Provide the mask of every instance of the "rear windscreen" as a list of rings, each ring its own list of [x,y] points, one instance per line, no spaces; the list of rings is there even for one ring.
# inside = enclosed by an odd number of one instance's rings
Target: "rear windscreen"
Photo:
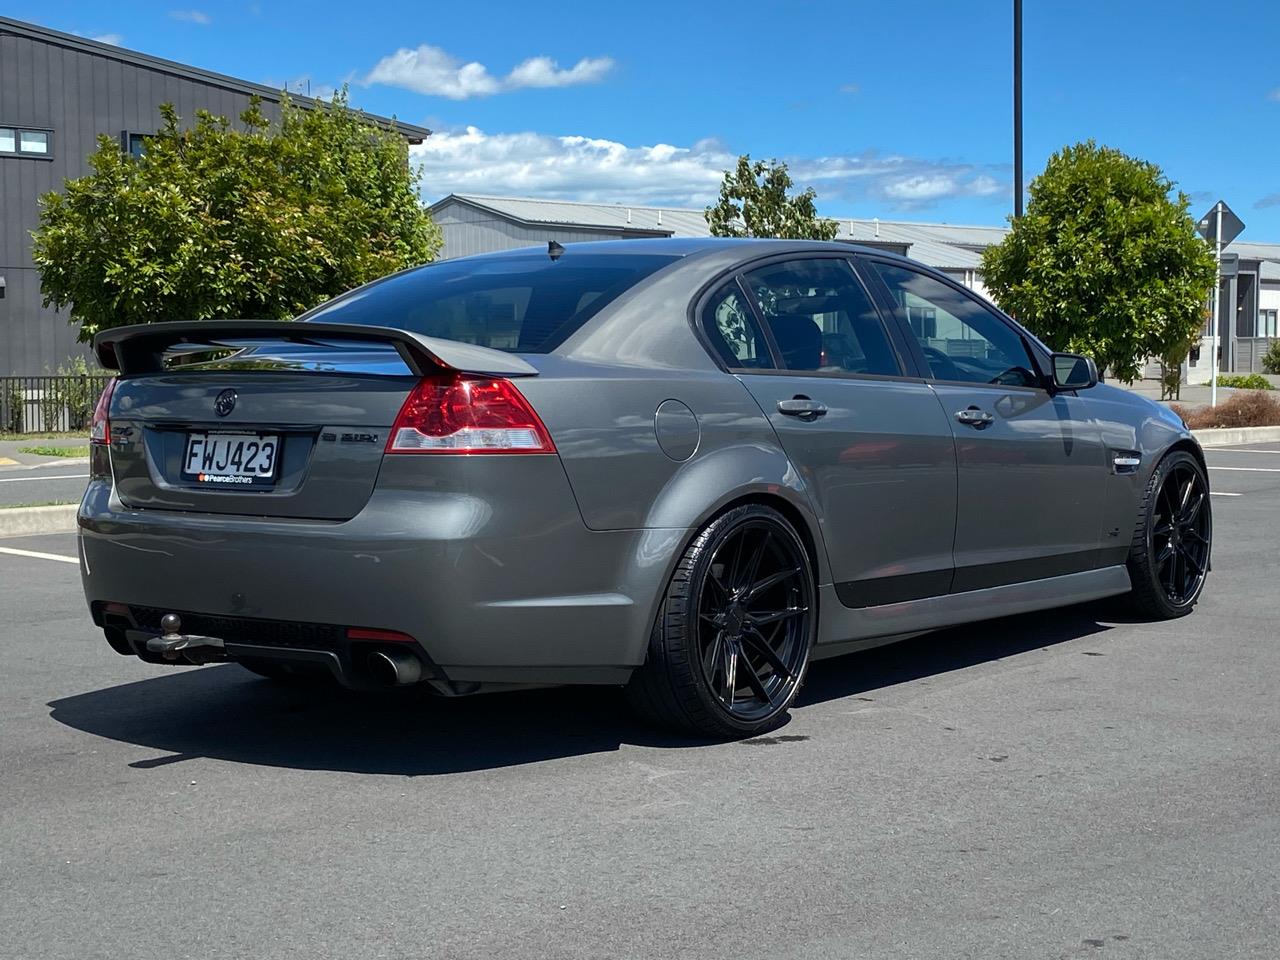
[[[305,320],[395,327],[420,334],[514,352],[542,353],[554,349],[603,307],[642,280],[679,257],[653,254],[575,254],[571,247],[555,262],[546,253],[444,261],[397,275],[342,296],[305,316]]]

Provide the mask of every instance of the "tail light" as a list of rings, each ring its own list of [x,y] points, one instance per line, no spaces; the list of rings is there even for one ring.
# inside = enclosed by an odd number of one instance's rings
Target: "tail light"
[[[91,444],[110,444],[109,408],[116,380],[112,377],[107,382],[96,404],[91,421],[90,440]]]
[[[555,447],[545,427],[531,406],[511,381],[502,379],[455,375],[446,377],[422,379],[414,388],[400,410],[386,447],[387,454],[422,454],[429,453],[490,454],[555,453]]]
[[[111,439],[109,413],[110,404],[116,380],[113,378],[108,380],[106,385],[98,400],[93,413],[90,431],[90,476],[94,479],[105,479],[111,476],[109,444]]]

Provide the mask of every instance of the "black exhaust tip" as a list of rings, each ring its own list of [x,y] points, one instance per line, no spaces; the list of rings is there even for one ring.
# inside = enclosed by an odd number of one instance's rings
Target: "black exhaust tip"
[[[136,656],[136,651],[126,636],[124,628],[113,626],[108,626],[103,629],[105,637],[110,647],[118,654],[125,656]]]

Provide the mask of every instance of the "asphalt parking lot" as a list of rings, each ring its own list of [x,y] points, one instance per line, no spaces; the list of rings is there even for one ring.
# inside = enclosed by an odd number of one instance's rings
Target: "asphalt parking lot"
[[[29,469],[5,470],[0,476],[0,508],[41,503],[62,502],[78,502],[84,491],[88,474],[87,464],[77,463],[66,465],[57,463]]]
[[[417,695],[360,697],[279,687],[230,665],[175,670],[114,655],[90,625],[80,597],[74,536],[0,540],[0,956],[19,958],[346,957],[1269,958],[1280,955],[1280,651],[1276,614],[1280,534],[1280,443],[1208,450],[1215,516],[1214,569],[1197,612],[1171,624],[1134,623],[1112,602],[963,627],[816,666],[787,727],[760,741],[710,745],[657,736],[629,719],[614,690],[557,690],[447,701]]]

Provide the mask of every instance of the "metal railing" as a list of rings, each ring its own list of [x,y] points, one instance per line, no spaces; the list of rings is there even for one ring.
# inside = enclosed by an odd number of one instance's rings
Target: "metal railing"
[[[0,377],[0,432],[25,433],[48,432],[88,432],[95,405],[109,378],[105,375],[84,374],[80,375],[19,376]]]

